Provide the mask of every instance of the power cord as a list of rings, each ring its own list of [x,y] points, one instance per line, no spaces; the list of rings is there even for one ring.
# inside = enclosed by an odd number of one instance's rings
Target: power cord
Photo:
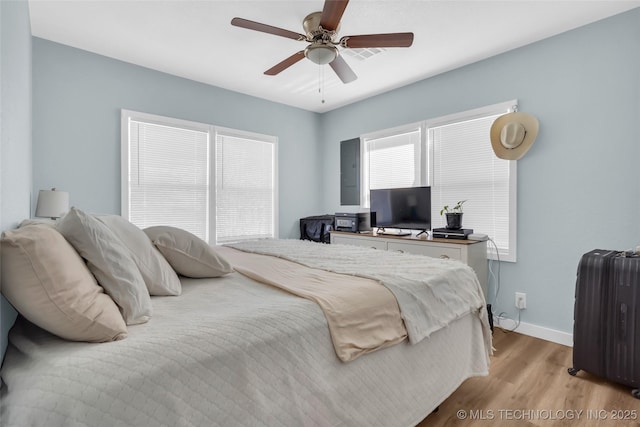
[[[488,265],[490,276],[492,277],[495,284],[492,305],[496,305],[500,289],[500,261],[498,248],[496,244],[493,239],[489,238],[488,237],[488,241],[492,244],[495,251],[496,256],[497,260],[497,277],[495,273],[494,275],[493,266],[495,261],[492,257],[489,261],[489,267]]]
[[[500,278],[500,262],[499,251],[497,245],[493,239],[489,238],[487,239],[492,245],[495,251],[496,259],[490,258],[488,266],[490,277],[492,277],[495,284],[492,305],[493,307],[497,303],[501,285]],[[518,316],[517,320],[509,318],[506,314],[506,312],[502,312],[496,317],[499,319],[505,319],[513,321],[516,325],[511,329],[506,329],[501,326],[500,329],[505,333],[509,333],[514,331],[520,326],[521,314],[522,309],[518,307]],[[497,259],[497,275],[494,271],[494,264]]]
[[[506,312],[501,312],[498,316],[499,319],[506,319],[511,320],[515,322],[515,326],[511,329],[506,329],[502,327],[500,329],[505,333],[509,333],[513,332],[520,326],[520,322],[521,314],[522,309],[518,308],[518,316],[517,321],[506,316]]]

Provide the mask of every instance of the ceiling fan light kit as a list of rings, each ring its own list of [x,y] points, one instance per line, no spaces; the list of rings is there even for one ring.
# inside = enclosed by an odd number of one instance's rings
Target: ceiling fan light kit
[[[313,43],[307,47],[304,52],[306,58],[317,64],[321,65],[328,64],[335,60],[338,55],[338,51],[335,46],[331,46],[315,43]]]
[[[401,33],[377,34],[345,36],[336,42],[334,39],[339,29],[342,16],[348,4],[348,0],[325,0],[322,12],[314,12],[307,15],[304,19],[302,25],[306,35],[237,17],[232,19],[231,24],[243,28],[267,33],[310,43],[305,49],[294,54],[277,64],[265,72],[266,75],[276,75],[293,65],[304,57],[319,65],[329,64],[344,84],[356,80],[357,76],[341,56],[337,46],[346,49],[352,48],[405,47],[411,46],[413,41],[413,33],[409,32]]]

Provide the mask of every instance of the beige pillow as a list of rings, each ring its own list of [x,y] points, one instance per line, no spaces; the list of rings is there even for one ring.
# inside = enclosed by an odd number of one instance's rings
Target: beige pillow
[[[105,294],[79,255],[57,230],[47,225],[31,225],[18,229],[5,232],[1,240],[2,266],[2,292],[9,302],[28,320],[46,330],[63,338],[76,341],[100,342],[124,339],[127,335],[127,328],[118,308],[111,298]]]
[[[162,296],[171,295],[181,295],[181,284],[177,275],[170,265],[158,250],[152,243],[148,236],[139,228],[121,216],[115,215],[96,215],[95,217],[109,228],[129,250],[131,257],[140,271],[150,295],[158,295]]]
[[[140,272],[131,257],[128,250],[109,228],[96,219],[76,208],[72,207],[66,215],[57,222],[56,227],[86,261],[90,270],[94,275],[100,284],[120,308],[125,321],[128,325],[148,322],[151,315],[151,300],[145,284]]]
[[[51,227],[55,227],[55,222],[57,221],[52,219],[46,218],[41,218],[37,219],[26,219],[21,222],[18,227],[19,228],[24,227],[30,225],[46,225]]]
[[[166,226],[154,226],[143,230],[177,273],[190,278],[210,278],[222,276],[233,271],[232,267],[226,259],[216,252],[214,248],[201,239],[189,232],[178,228]]]

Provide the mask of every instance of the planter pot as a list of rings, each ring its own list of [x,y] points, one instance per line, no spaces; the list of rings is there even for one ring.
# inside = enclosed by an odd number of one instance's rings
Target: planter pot
[[[446,213],[445,216],[446,214],[447,229],[461,229],[462,227],[462,217],[463,213]]]

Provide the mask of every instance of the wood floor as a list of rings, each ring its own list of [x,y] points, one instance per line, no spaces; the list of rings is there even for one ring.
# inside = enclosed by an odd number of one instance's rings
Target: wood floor
[[[581,371],[574,378],[567,373],[567,368],[572,367],[572,348],[512,332],[507,333],[496,328],[494,335],[494,347],[489,376],[469,379],[440,406],[438,411],[429,415],[417,427],[464,426],[542,426],[546,427],[567,426],[577,427],[616,426],[629,426],[640,427],[640,400],[631,396],[630,388],[615,384]]]

